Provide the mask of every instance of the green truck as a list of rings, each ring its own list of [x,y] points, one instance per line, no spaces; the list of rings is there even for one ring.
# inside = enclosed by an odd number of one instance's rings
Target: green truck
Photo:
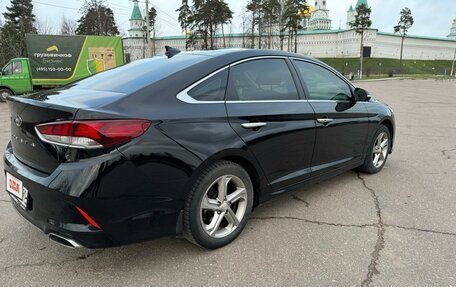
[[[124,63],[122,41],[120,37],[95,36],[66,36],[44,35],[34,35],[30,34],[26,36],[27,51],[29,58],[16,58],[9,61],[0,71],[0,100],[5,100],[7,96],[25,94],[42,89],[54,88],[60,86],[65,85],[105,70],[111,69]]]

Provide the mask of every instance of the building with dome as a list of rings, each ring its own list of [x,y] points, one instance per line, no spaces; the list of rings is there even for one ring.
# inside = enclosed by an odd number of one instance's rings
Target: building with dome
[[[329,17],[329,10],[327,10],[326,5],[326,0],[316,0],[315,2],[315,6],[307,25],[308,30],[330,30],[331,28],[331,20]]]
[[[311,7],[309,19],[304,24],[305,29],[298,32],[298,53],[317,58],[354,58],[360,56],[360,35],[348,24],[355,20],[356,8],[363,4],[374,10],[376,8],[369,6],[368,0],[356,0],[348,9],[345,29],[332,27],[329,10],[327,8],[328,1],[339,1],[337,0],[315,0],[315,7]],[[406,35],[403,55],[403,59],[422,60],[453,60],[456,48],[456,18],[450,33],[447,38],[410,35]],[[400,59],[401,35],[390,32],[383,32],[373,28],[365,31],[364,53],[365,57]],[[133,61],[145,57],[146,45],[144,34],[141,29],[145,24],[138,5],[138,1],[134,0],[129,35],[123,39],[127,61]],[[156,40],[157,54],[165,54],[164,46],[168,45],[185,51],[185,35],[159,37]],[[237,34],[225,34],[225,43],[227,48],[249,48],[251,35]],[[280,49],[280,36],[278,32],[272,38],[272,49]],[[216,46],[223,47],[223,35],[217,35],[215,42]],[[266,42],[268,37],[263,37]],[[390,29],[393,30],[393,23]]]
[[[456,40],[456,17],[453,21],[452,28],[451,26],[450,33],[447,37],[449,39]]]

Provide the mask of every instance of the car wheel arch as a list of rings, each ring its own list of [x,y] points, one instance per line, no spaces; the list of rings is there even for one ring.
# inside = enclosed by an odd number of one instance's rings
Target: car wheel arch
[[[391,150],[393,147],[394,140],[393,142],[394,136],[394,129],[392,121],[389,119],[385,119],[380,122],[380,125],[383,125],[387,127],[390,133],[392,139],[391,142]]]
[[[261,178],[259,173],[258,168],[255,167],[254,164],[245,158],[240,156],[230,156],[222,158],[219,160],[223,160],[233,162],[239,165],[244,168],[249,175],[252,183],[253,187],[254,198],[253,209],[255,209],[255,207],[259,205],[259,203],[261,192]]]
[[[245,150],[235,149],[230,149],[219,152],[209,157],[202,162],[194,171],[188,182],[186,190],[188,190],[196,179],[206,168],[219,161],[230,161],[235,163],[239,165],[246,170],[250,177],[254,188],[254,202],[253,206],[254,208],[259,205],[261,194],[267,192],[268,183],[267,185],[266,180],[261,168],[254,157],[249,152]]]

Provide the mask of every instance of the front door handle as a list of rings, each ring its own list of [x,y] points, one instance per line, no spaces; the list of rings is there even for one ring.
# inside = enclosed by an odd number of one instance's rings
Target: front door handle
[[[317,119],[317,123],[318,122],[322,124],[328,124],[332,122],[333,120],[334,119],[326,118],[319,118],[321,119]]]
[[[243,123],[240,125],[244,128],[249,129],[256,129],[267,126],[267,123],[263,122],[251,122],[249,123]]]

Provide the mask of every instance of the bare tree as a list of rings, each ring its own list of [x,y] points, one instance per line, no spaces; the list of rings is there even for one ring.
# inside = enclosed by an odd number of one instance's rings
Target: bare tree
[[[229,35],[232,35],[234,30],[233,24],[231,21],[228,26]],[[226,42],[228,42],[227,47],[232,48],[232,37],[228,37],[228,41]]]
[[[61,22],[60,34],[65,35],[76,35],[77,23],[75,20],[69,19],[64,16],[63,15]]]
[[[47,20],[39,20],[35,22],[35,27],[37,31],[38,34],[50,35],[57,34],[57,32],[55,26],[46,19]]]
[[[238,17],[239,17],[241,23],[240,26],[242,34],[242,48],[247,48],[246,41],[246,35],[248,32],[248,28],[249,26],[247,16],[244,7],[241,8],[243,8],[241,11],[241,12]]]

